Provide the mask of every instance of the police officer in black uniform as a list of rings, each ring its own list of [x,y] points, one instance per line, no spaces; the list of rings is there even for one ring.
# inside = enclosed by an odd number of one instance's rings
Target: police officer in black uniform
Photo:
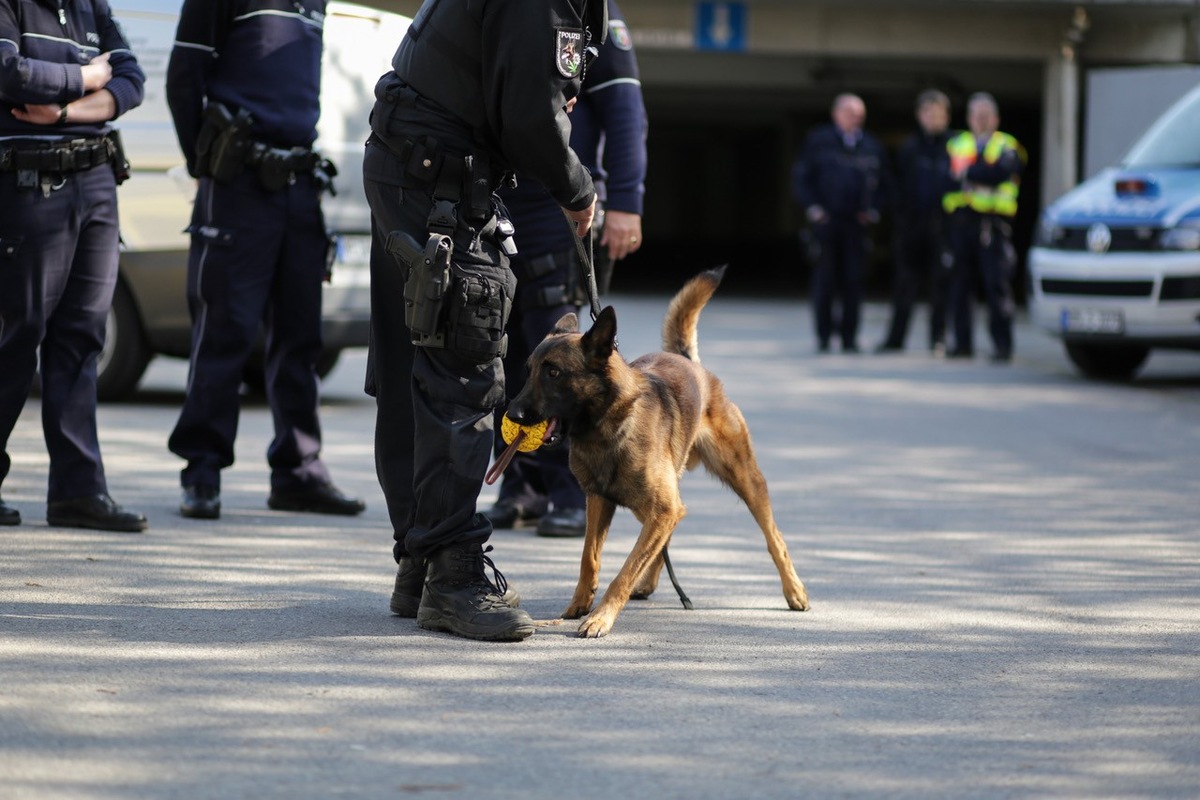
[[[647,122],[633,42],[616,2],[608,0],[609,34],[594,64],[590,65],[579,99],[571,113],[571,146],[592,175],[596,187],[598,248],[593,248],[597,280],[605,291],[615,262],[640,248],[645,171]],[[588,301],[576,245],[558,204],[538,182],[518,175],[518,186],[499,192],[517,230],[518,253],[510,262],[519,284],[508,328],[509,344],[503,363],[507,387],[516,390],[525,383],[525,360],[564,314],[577,310]],[[484,512],[495,528],[512,528],[519,521],[536,522],[536,533],[543,536],[583,536],[585,532],[585,496],[569,467],[569,447],[562,446],[517,454],[504,473],[496,504]],[[497,441],[497,454],[504,449],[503,441]]]
[[[915,111],[919,129],[905,140],[896,155],[895,260],[892,313],[887,335],[875,350],[882,353],[903,351],[913,308],[922,284],[928,288],[930,311],[928,345],[935,354],[944,354],[947,309],[951,272],[950,257],[945,241],[945,215],[941,201],[949,182],[949,156],[945,147],[949,138],[950,100],[942,91],[926,90],[918,94]]]
[[[47,517],[49,524],[140,533],[148,525],[142,515],[121,509],[109,496],[98,440],[96,421],[96,363],[101,350],[118,271],[117,181],[127,176],[127,166],[109,122],[142,103],[144,76],[105,0],[46,1],[0,0],[0,484],[10,471],[7,443],[29,394],[40,357],[43,428],[50,460]],[[0,500],[0,525],[20,524],[19,511]]]
[[[601,44],[606,30],[604,3],[593,0],[499,0],[485,4],[457,0],[425,0],[380,82],[364,162],[364,185],[373,216],[372,281],[372,339],[366,388],[377,396],[376,461],[394,532],[398,571],[390,608],[399,616],[415,616],[422,627],[483,640],[520,640],[534,633],[533,622],[497,571],[490,580],[484,568],[492,563],[483,547],[493,528],[475,508],[493,447],[493,411],[504,402],[505,326],[517,284],[507,262],[515,252],[512,227],[494,193],[513,170],[539,181],[575,222],[579,236],[588,235],[596,203],[592,179],[568,145],[570,123],[567,115],[589,64],[588,46]]]
[[[812,292],[818,348],[822,352],[827,352],[835,327],[839,333],[843,352],[858,352],[857,334],[864,288],[868,237],[872,226],[878,222],[885,190],[885,154],[878,141],[863,130],[866,112],[862,99],[852,94],[842,94],[835,99],[832,110],[833,123],[816,129],[808,137],[793,170],[793,195],[805,213],[818,256],[812,266]],[[840,300],[840,319],[836,320],[833,310],[835,294]]]
[[[318,113],[325,0],[184,0],[167,74],[167,99],[190,174],[200,179],[190,230],[192,239],[188,268],[188,297],[193,323],[188,395],[169,443],[170,450],[188,461],[181,475],[183,516],[213,520],[220,515],[220,470],[233,464],[243,369],[263,323],[266,329],[266,388],[276,433],[267,453],[271,474],[270,508],[344,515],[360,514],[366,504],[337,491],[320,456],[319,383],[314,366],[321,350],[321,302],[329,245],[320,206],[320,194],[332,175],[332,167],[313,151]]]

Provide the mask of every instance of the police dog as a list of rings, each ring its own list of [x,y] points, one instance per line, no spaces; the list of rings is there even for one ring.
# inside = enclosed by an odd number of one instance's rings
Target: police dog
[[[698,317],[724,275],[724,267],[693,277],[672,300],[663,325],[663,350],[627,363],[616,350],[616,318],[612,307],[604,308],[587,333],[580,333],[576,314],[566,314],[529,357],[527,383],[509,405],[507,416],[525,426],[549,419],[549,444],[565,435],[570,439],[570,466],[587,495],[586,530],[578,584],[562,618],[581,619],[579,637],[606,636],[630,597],[646,598],[655,590],[663,564],[662,554],[685,511],[678,489],[683,472],[701,463],[745,502],[763,533],[782,582],[783,594],[791,610],[808,610],[807,591],[795,571],[785,543],[775,523],[765,481],[756,462],[749,432],[740,410],[726,397],[721,381],[699,364],[696,332]],[[617,505],[629,508],[642,526],[638,541],[597,607],[593,611],[602,549]]]

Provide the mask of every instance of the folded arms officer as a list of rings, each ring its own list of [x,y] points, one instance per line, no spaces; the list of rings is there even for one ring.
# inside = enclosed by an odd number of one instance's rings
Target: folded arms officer
[[[372,212],[372,338],[367,383],[377,400],[376,465],[393,527],[398,571],[391,607],[395,614],[417,617],[419,625],[479,640],[518,640],[533,634],[533,625],[498,572],[491,581],[485,573],[490,522],[475,509],[493,444],[493,412],[504,400],[505,327],[517,284],[507,262],[515,252],[511,227],[493,193],[514,170],[541,182],[586,236],[594,213],[595,192],[590,176],[568,146],[570,127],[566,108],[579,92],[591,45],[604,39],[605,5],[597,0],[500,0],[486,4],[457,0],[426,0],[393,58],[393,70],[379,79],[364,165],[364,185]]]
[[[50,460],[47,517],[49,524],[133,532],[147,528],[144,516],[121,509],[109,496],[98,440],[96,421],[96,369],[118,272],[118,222],[116,184],[129,174],[117,137],[107,123],[142,103],[144,76],[105,0],[76,0],[57,3],[0,0],[0,484],[10,471],[7,443],[30,391],[40,355],[43,427]],[[20,524],[19,511],[0,500],[0,524]]]

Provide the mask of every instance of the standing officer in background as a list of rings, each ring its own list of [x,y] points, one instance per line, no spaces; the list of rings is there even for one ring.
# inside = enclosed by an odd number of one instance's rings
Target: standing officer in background
[[[1025,150],[1013,137],[998,130],[1000,120],[997,103],[991,95],[983,92],[970,96],[967,106],[968,130],[952,138],[947,145],[952,179],[959,185],[943,197],[944,210],[950,215],[950,239],[954,260],[951,306],[954,321],[955,345],[949,356],[967,358],[973,356],[973,314],[976,280],[981,277],[989,314],[989,329],[994,348],[992,360],[1003,364],[1011,360],[1013,351],[1013,318],[1015,307],[1011,283],[1016,266],[1016,256],[1012,241],[1012,220],[1016,213],[1020,179],[1026,160]]]
[[[321,349],[321,304],[329,244],[320,207],[320,194],[332,178],[333,168],[313,151],[318,113],[325,0],[184,0],[167,73],[167,99],[189,172],[200,180],[192,218],[187,294],[193,322],[190,371],[184,408],[169,441],[170,450],[188,461],[181,474],[183,499],[180,510],[184,517],[214,519],[220,516],[220,470],[233,464],[243,370],[263,322],[267,330],[265,384],[276,432],[267,454],[271,472],[270,508],[353,516],[364,510],[364,502],[339,493],[320,457],[319,383],[314,366]]]
[[[140,532],[148,526],[142,515],[122,510],[109,496],[98,441],[96,421],[96,369],[118,272],[118,213],[116,187],[129,168],[108,122],[142,103],[144,76],[105,0],[78,0],[56,3],[0,0],[0,484],[10,471],[7,443],[30,392],[40,353],[43,428],[50,460],[47,517],[49,525]],[[18,510],[0,501],[0,525],[17,525],[22,521]]]
[[[884,189],[885,153],[877,140],[862,129],[867,114],[863,100],[854,94],[837,95],[832,108],[832,124],[818,128],[809,135],[793,171],[793,196],[805,212],[818,256],[813,264],[812,291],[819,352],[828,352],[831,337],[837,327],[843,352],[859,353],[857,338],[864,287],[868,238],[871,227],[879,221]],[[833,307],[835,293],[840,299],[840,319],[835,321]]]
[[[897,201],[895,205],[896,241],[892,315],[887,337],[877,348],[877,352],[901,352],[904,348],[912,310],[920,288],[924,283],[928,288],[930,311],[929,348],[936,353],[944,352],[945,331],[950,269],[943,264],[944,244],[942,198],[948,186],[949,160],[946,146],[949,139],[950,100],[945,94],[937,90],[927,90],[917,95],[916,116],[919,129],[903,143],[897,155]]]
[[[614,263],[640,248],[646,156],[647,122],[633,42],[616,2],[608,0],[609,35],[594,64],[590,63],[580,97],[571,113],[571,146],[593,177],[597,195],[597,230],[600,247],[593,250],[598,281],[606,291]],[[525,360],[564,314],[577,311],[589,301],[574,238],[555,199],[537,181],[518,174],[518,186],[499,193],[517,230],[518,253],[510,263],[519,284],[508,326],[508,352],[503,361],[506,385],[515,390],[525,383]],[[536,531],[541,536],[583,536],[585,532],[585,496],[569,467],[569,447],[563,446],[516,455],[504,474],[497,503],[485,513],[495,528],[512,528],[517,521],[540,518]],[[497,440],[497,454],[504,449],[503,441]],[[497,425],[504,412],[497,409]]]
[[[504,401],[505,326],[517,285],[507,261],[515,252],[512,227],[493,193],[514,170],[541,183],[575,223],[579,236],[588,236],[596,203],[592,179],[568,145],[570,126],[567,114],[590,64],[589,46],[602,44],[607,25],[604,3],[596,0],[496,0],[487,4],[462,0],[426,0],[393,58],[393,70],[379,79],[364,163],[364,185],[373,216],[372,279],[372,339],[366,387],[377,396],[376,465],[394,531],[394,554],[399,567],[391,602],[393,614],[416,617],[421,627],[484,640],[520,640],[534,633],[533,623],[494,566],[495,583],[484,574],[491,561],[483,547],[493,527],[475,508],[494,445],[493,413]]]

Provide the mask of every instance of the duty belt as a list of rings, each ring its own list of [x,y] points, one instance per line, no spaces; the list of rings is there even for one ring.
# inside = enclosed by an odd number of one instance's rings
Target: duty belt
[[[257,166],[264,162],[271,161],[277,161],[279,168],[292,172],[307,172],[313,170],[321,160],[321,156],[311,149],[298,147],[290,149],[275,148],[259,142],[254,142],[246,152],[246,162],[248,166]]]
[[[39,142],[17,140],[0,143],[0,172],[71,173],[87,170],[111,162],[115,153],[115,147],[107,136],[93,139],[80,139],[58,142]]]

